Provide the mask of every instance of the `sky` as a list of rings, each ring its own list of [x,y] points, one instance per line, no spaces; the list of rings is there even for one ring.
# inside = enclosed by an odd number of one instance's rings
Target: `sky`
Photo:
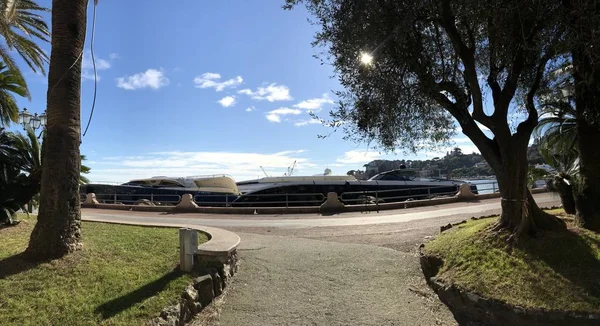
[[[87,158],[85,164],[91,167],[90,179],[94,182],[123,182],[131,179],[156,176],[181,176],[229,174],[239,181],[264,176],[261,166],[272,176],[282,175],[296,160],[295,175],[309,175],[321,173],[328,167],[336,174],[345,174],[348,170],[359,169],[373,159],[425,159],[444,155],[448,149],[406,155],[398,148],[398,154],[387,154],[371,147],[343,140],[343,132],[339,131],[322,140],[318,135],[331,134],[331,129],[310,118],[310,110],[326,119],[336,100],[333,92],[341,89],[331,66],[322,64],[312,56],[319,51],[311,46],[317,28],[308,22],[309,15],[301,6],[289,12],[282,9],[283,0],[263,0],[179,1],[176,6],[153,0],[138,1],[99,1],[93,47],[98,72],[95,109],[89,130],[82,140],[81,151]],[[84,127],[91,112],[94,82],[90,51],[93,1],[89,3],[86,46],[83,59],[81,114]],[[46,104],[47,78],[23,68],[33,99],[19,99],[18,104],[32,112],[43,112]],[[453,143],[468,153],[478,150],[464,135],[458,134]],[[50,8],[51,0],[39,1]],[[45,43],[42,47],[50,53],[50,45]]]

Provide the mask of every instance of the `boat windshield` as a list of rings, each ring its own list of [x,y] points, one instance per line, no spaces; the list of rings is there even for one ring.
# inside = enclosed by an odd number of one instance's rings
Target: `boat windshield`
[[[414,181],[418,176],[418,172],[409,170],[404,169],[400,170],[394,170],[381,173],[376,175],[368,180],[373,180],[396,181]]]

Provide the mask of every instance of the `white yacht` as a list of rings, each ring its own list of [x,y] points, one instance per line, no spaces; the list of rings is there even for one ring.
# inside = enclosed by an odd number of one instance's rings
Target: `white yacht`
[[[179,197],[184,194],[192,194],[195,201],[199,204],[204,204],[210,206],[225,206],[228,202],[232,201],[240,195],[239,190],[233,178],[227,175],[211,175],[207,176],[175,177],[159,176],[148,178],[135,179],[119,185],[99,184],[88,184],[81,187],[80,190],[82,194],[95,193],[98,201],[103,202],[120,202],[126,204],[132,204],[137,203],[142,200],[149,200],[153,202],[177,202]]]
[[[238,190],[243,194],[248,192],[255,191],[272,186],[299,183],[324,182],[336,182],[357,181],[356,177],[349,175],[332,175],[331,169],[325,169],[324,173],[308,176],[289,176],[287,175],[275,177],[268,176],[263,178],[237,182]]]

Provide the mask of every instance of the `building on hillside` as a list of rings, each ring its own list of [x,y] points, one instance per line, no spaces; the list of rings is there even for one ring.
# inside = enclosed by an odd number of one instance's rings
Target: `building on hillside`
[[[365,174],[369,176],[371,176],[375,175],[379,173],[379,168],[376,162],[374,161],[371,162],[364,165],[365,169]]]
[[[483,161],[484,162],[479,162],[475,164],[475,167],[478,168],[489,168],[489,164],[487,162]]]

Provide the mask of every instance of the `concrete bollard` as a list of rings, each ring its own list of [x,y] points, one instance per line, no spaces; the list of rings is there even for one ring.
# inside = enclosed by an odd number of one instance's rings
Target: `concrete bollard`
[[[179,228],[180,252],[180,269],[185,272],[191,272],[193,268],[194,264],[194,256],[197,250],[198,246],[198,234],[196,230],[185,228]]]
[[[326,200],[320,207],[320,212],[323,213],[328,214],[344,212],[345,206],[339,199],[337,193],[333,192],[329,192],[327,195],[327,199]]]
[[[181,196],[181,202],[176,205],[175,210],[186,211],[195,211],[199,206],[195,203],[192,195],[190,194],[185,194]]]
[[[86,199],[84,203],[84,204],[88,205],[92,205],[99,204],[99,202],[97,201],[95,193],[89,193],[87,194],[86,195]]]
[[[459,190],[456,195],[459,200],[472,200],[476,199],[476,196],[472,192],[469,184],[464,183],[460,185]]]

